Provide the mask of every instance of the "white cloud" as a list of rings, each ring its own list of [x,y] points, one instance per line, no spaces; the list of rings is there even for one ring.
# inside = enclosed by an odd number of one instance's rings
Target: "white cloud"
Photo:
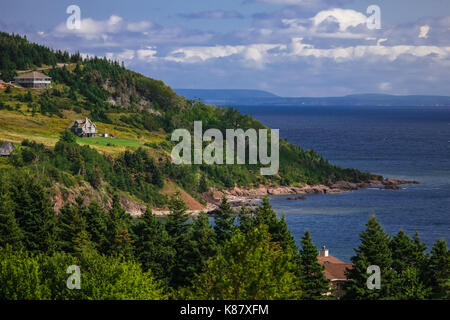
[[[127,24],[127,30],[133,32],[144,32],[150,28],[152,27],[152,23],[148,21],[143,21],[139,22],[132,22]]]
[[[387,41],[389,39],[385,38],[380,38],[379,40],[378,38],[377,45],[378,46],[382,45],[380,44]]]
[[[55,29],[55,35],[64,36],[71,34],[74,34],[80,37],[84,38],[88,40],[94,40],[101,39],[106,40],[108,39],[107,34],[110,33],[117,33],[122,30],[123,30],[122,25],[123,19],[116,15],[111,15],[108,20],[102,20],[98,21],[90,18],[83,19],[81,20],[80,29],[75,29],[71,30],[67,28],[66,23],[64,22],[58,25]]]
[[[355,27],[359,25],[363,24],[367,22],[367,17],[363,14],[357,11],[348,9],[334,8],[335,9],[321,11],[317,13],[315,17],[311,18],[313,22],[315,27],[316,27],[325,22],[334,22],[338,23],[340,31],[346,31],[350,27]]]
[[[450,47],[424,46],[401,45],[393,46],[383,46],[379,45],[373,46],[361,45],[355,46],[326,49],[315,48],[314,45],[302,43],[303,38],[292,38],[290,55],[295,56],[310,56],[318,58],[330,58],[339,61],[353,60],[358,59],[374,57],[379,57],[386,58],[391,61],[398,59],[401,55],[410,55],[416,57],[421,57],[434,56],[439,59],[448,59],[450,55]]]
[[[180,48],[172,51],[165,59],[171,61],[183,63],[192,63],[203,62],[208,60],[229,57],[235,55],[239,56],[248,62],[252,62],[254,67],[262,67],[267,61],[268,57],[276,56],[280,54],[279,52],[269,52],[273,50],[279,51],[288,49],[286,45],[278,44],[249,44],[251,45],[223,46],[203,46]]]
[[[157,51],[156,48],[152,47],[147,47],[147,49],[143,49],[137,50],[137,58],[140,60],[149,62],[155,60],[156,58]]]
[[[428,25],[424,25],[420,27],[420,33],[418,37],[421,38],[428,38],[428,34],[430,30],[430,26]]]
[[[135,57],[135,50],[127,49],[126,49],[121,52],[117,53],[107,52],[105,56],[107,57],[105,58],[112,60],[125,61],[129,61],[134,59]]]

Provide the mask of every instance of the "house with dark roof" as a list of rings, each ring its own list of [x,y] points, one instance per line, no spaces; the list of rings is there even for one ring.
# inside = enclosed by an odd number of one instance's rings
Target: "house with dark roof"
[[[70,130],[76,135],[80,137],[94,137],[97,133],[96,125],[89,119],[87,117],[79,120],[75,120],[69,127]]]
[[[32,72],[23,74],[21,74],[14,78],[16,83],[17,83],[23,87],[28,88],[44,88],[48,87],[51,83],[51,77],[48,76],[42,73],[35,71]]]
[[[15,149],[14,145],[11,142],[5,141],[0,148],[0,156],[10,156],[11,154]]]
[[[328,250],[324,245],[320,251],[319,250],[318,261],[319,263],[324,266],[324,274],[327,279],[330,280],[330,291],[327,293],[328,295],[333,294],[339,299],[341,297],[345,294],[344,285],[348,280],[345,274],[347,269],[352,269],[353,265],[344,262],[337,258],[330,255]]]

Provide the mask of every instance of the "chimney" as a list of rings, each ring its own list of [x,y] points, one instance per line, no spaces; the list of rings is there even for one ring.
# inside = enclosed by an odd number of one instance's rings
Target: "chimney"
[[[321,250],[319,252],[319,256],[324,257],[328,257],[329,253],[328,249],[326,249],[325,245],[323,245]]]

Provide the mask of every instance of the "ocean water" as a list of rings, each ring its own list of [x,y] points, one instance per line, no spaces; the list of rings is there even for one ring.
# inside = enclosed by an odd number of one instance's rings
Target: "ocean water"
[[[329,248],[330,254],[348,262],[359,244],[359,232],[363,231],[370,215],[375,214],[385,231],[392,235],[402,229],[411,236],[417,231],[421,239],[430,248],[438,238],[444,238],[450,245],[450,107],[288,107],[284,106],[256,107],[237,106],[242,113],[251,115],[269,127],[280,129],[280,136],[305,149],[314,149],[334,164],[344,167],[355,168],[389,177],[393,177],[419,181],[420,185],[407,185],[405,189],[397,190],[368,189],[333,195],[309,195],[306,200],[288,201],[285,196],[271,196],[271,204],[278,213],[284,212],[291,232],[298,242],[306,229],[310,230],[314,242],[318,247],[325,245]]]

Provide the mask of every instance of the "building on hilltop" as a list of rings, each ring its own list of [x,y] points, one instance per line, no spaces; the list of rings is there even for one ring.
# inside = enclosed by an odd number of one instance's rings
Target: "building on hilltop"
[[[320,251],[319,250],[318,261],[319,263],[324,266],[324,274],[329,281],[330,279],[330,292],[327,294],[334,294],[338,299],[343,296],[345,292],[344,285],[348,280],[345,274],[347,269],[352,269],[353,265],[344,262],[330,255],[329,256],[329,251],[324,245]]]
[[[29,88],[47,88],[51,83],[51,77],[48,76],[42,73],[35,71],[32,72],[23,74],[22,74],[14,78],[16,83],[20,84],[22,87]]]
[[[80,137],[94,137],[97,133],[96,125],[89,119],[86,116],[86,118],[78,120],[76,120],[70,125],[69,129],[76,135]]]
[[[14,145],[11,142],[5,141],[0,148],[0,156],[10,156],[11,154],[15,149]]]

